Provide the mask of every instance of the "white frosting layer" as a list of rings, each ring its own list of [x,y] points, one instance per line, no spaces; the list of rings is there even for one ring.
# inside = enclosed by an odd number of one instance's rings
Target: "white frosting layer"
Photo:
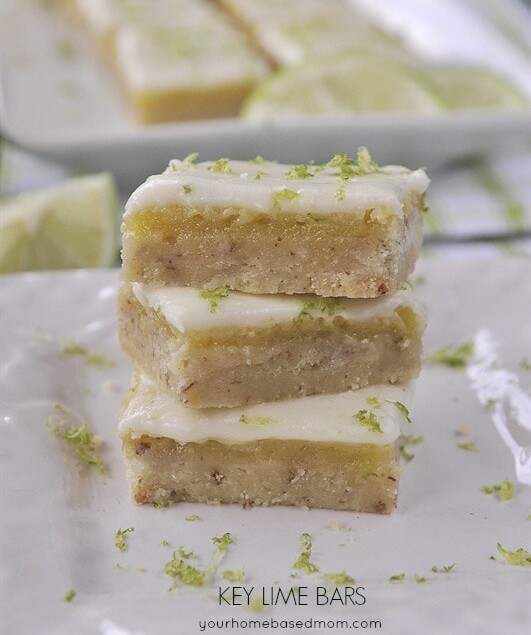
[[[214,440],[228,444],[240,444],[264,439],[295,440],[341,444],[357,444],[366,443],[380,445],[392,443],[400,436],[404,415],[396,405],[397,400],[408,408],[411,396],[411,386],[380,385],[333,395],[319,395],[240,408],[200,409],[186,408],[167,392],[158,390],[151,381],[144,377],[134,388],[135,392],[119,424],[120,433],[125,434],[130,431],[135,436],[145,435],[170,438],[182,443]],[[353,416],[362,409],[375,414],[381,431],[372,431]],[[376,397],[381,405],[376,409],[366,400]]]
[[[398,306],[411,307],[424,323],[424,309],[409,287],[389,296],[385,296],[374,299],[335,299],[317,298],[311,295],[256,295],[230,291],[226,299],[221,299],[213,313],[208,301],[201,297],[199,290],[191,288],[168,285],[159,287],[140,283],[132,283],[133,294],[144,307],[156,310],[175,328],[182,333],[224,327],[255,327],[296,320],[303,310],[309,313],[308,319],[321,318],[332,320],[338,315],[347,320],[365,320],[390,316]]]
[[[388,166],[375,173],[342,180],[338,168],[332,167],[316,172],[314,176],[306,178],[286,178],[292,166],[270,162],[258,163],[246,161],[228,161],[228,173],[213,170],[214,162],[192,163],[188,161],[172,161],[170,167],[163,174],[152,176],[133,193],[126,205],[125,218],[146,208],[162,208],[172,204],[176,204],[198,208],[208,206],[219,208],[231,207],[265,213],[288,212],[321,215],[339,212],[364,214],[371,209],[371,220],[378,221],[382,207],[401,217],[403,213],[404,202],[411,193],[425,193],[429,180],[424,170],[411,171],[402,166]]]

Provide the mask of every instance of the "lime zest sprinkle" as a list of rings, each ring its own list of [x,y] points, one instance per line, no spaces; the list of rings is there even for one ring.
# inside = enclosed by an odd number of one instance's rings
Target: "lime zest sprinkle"
[[[114,366],[116,362],[112,359],[104,356],[96,351],[92,351],[82,346],[78,343],[71,339],[66,339],[63,344],[63,348],[61,353],[61,357],[66,357],[81,356],[85,358],[88,365],[94,366],[105,367]]]
[[[250,416],[243,414],[239,417],[239,422],[246,425],[257,425],[259,426],[272,424],[277,422],[275,419],[267,417],[261,416]]]
[[[230,291],[229,287],[225,286],[212,289],[206,289],[199,292],[200,297],[208,302],[211,314],[216,313],[220,303],[229,297]]]
[[[264,176],[267,176],[267,173],[264,171],[259,170],[255,173],[254,178],[256,180],[262,180],[260,179]]]
[[[331,584],[337,587],[340,586],[346,586],[351,584],[355,584],[356,580],[344,571],[342,572],[330,573],[326,573],[322,575],[322,579],[326,582]]]
[[[209,565],[205,570],[201,570],[195,567],[188,562],[194,555],[193,551],[186,552],[182,546],[173,552],[172,559],[164,565],[163,572],[167,575],[173,578],[174,581],[169,590],[173,590],[177,587],[179,582],[186,585],[200,587],[204,586],[207,580],[215,574],[229,546],[233,543],[233,539],[230,533],[226,532],[223,536],[211,538],[216,548]]]
[[[277,209],[281,209],[281,203],[284,201],[291,202],[300,197],[301,193],[293,190],[289,188],[282,188],[282,189],[271,192],[271,198],[273,203],[273,207]]]
[[[131,533],[135,531],[134,527],[129,527],[125,529],[118,529],[114,537],[115,546],[122,552],[125,552],[127,549],[127,544],[125,540],[125,534]]]
[[[408,409],[403,403],[399,401],[395,401],[387,400],[390,404],[391,403],[396,406],[396,407],[402,414],[408,423],[412,423],[410,416],[409,410]]]
[[[464,450],[473,452],[477,452],[479,450],[478,449],[475,443],[470,441],[468,442],[459,443],[457,447]]]
[[[230,582],[239,583],[243,583],[246,579],[244,568],[239,568],[241,569],[227,570],[223,571],[221,575],[223,579],[224,579]]]
[[[64,601],[68,603],[70,603],[74,600],[76,596],[76,592],[74,590],[70,589],[65,595],[64,597]]]
[[[169,546],[170,543],[166,540],[164,539],[160,541],[159,546],[160,546],[164,547]]]
[[[439,348],[430,355],[429,359],[432,363],[444,365],[453,368],[464,368],[474,352],[474,346],[473,342],[467,342],[460,345],[449,345]]]
[[[507,563],[516,566],[531,566],[531,553],[524,549],[520,548],[514,551],[508,550],[503,547],[499,542],[497,548],[498,553],[500,553]]]
[[[162,501],[157,501],[153,503],[153,507],[157,509],[164,509],[172,507],[175,503],[171,500],[160,500]]]
[[[169,590],[174,590],[178,585],[178,581],[186,585],[198,587],[204,586],[205,582],[205,572],[201,571],[187,562],[193,556],[193,552],[185,552],[183,547],[179,547],[173,554],[172,559],[164,565],[163,572],[175,580]]]
[[[526,370],[531,370],[531,363],[529,360],[529,358],[525,357],[520,362],[520,367]]]
[[[182,187],[183,192],[184,194],[188,194],[192,192],[192,186],[188,184],[184,184]]]
[[[208,168],[209,171],[219,173],[226,174],[230,174],[234,172],[230,166],[230,160],[227,158],[221,158],[216,161],[210,166]]]
[[[501,483],[490,486],[483,486],[482,491],[487,494],[496,494],[499,501],[500,500],[509,500],[515,498],[516,492],[515,484],[508,480],[503,480]]]
[[[198,521],[200,520],[200,516],[196,514],[192,514],[194,515],[190,515],[184,518],[185,521],[192,522]]]
[[[107,473],[107,469],[103,461],[97,454],[97,450],[103,441],[93,433],[86,422],[81,423],[78,427],[74,424],[68,426],[68,420],[73,418],[72,412],[67,408],[61,404],[57,403],[54,407],[59,414],[49,416],[46,423],[51,434],[73,448],[77,458],[80,463],[88,468],[95,469],[103,474]]]
[[[304,179],[313,177],[315,174],[312,170],[312,164],[301,164],[299,165],[295,165],[290,167],[286,173],[285,176],[286,179]]]
[[[389,581],[394,582],[401,582],[405,580],[405,573],[400,573],[402,574],[397,574],[390,576]]]
[[[305,532],[301,534],[301,552],[297,560],[293,563],[292,568],[301,570],[303,573],[310,574],[319,571],[318,567],[313,563],[311,562],[312,546],[312,539],[309,533]]]
[[[416,583],[425,583],[427,580],[428,579],[424,576],[420,576],[416,574],[415,574],[414,578]]]
[[[377,409],[381,408],[381,402],[378,398],[374,396],[371,396],[366,399],[367,404],[373,409]]]
[[[359,147],[357,153],[357,158],[355,159],[345,154],[336,154],[329,161],[318,168],[319,171],[326,169],[335,168],[339,169],[338,175],[342,181],[346,181],[352,177],[364,176],[381,172],[377,163],[373,161],[366,147]]]
[[[432,566],[431,571],[434,573],[439,573],[448,574],[453,571],[456,565],[456,563],[452,563],[451,565],[441,566],[443,567],[437,567],[436,565]]]
[[[372,432],[377,432],[381,433],[383,432],[377,417],[374,412],[364,409],[359,411],[352,416],[353,423],[359,423],[364,426],[368,428]]]
[[[323,316],[332,317],[344,311],[345,307],[340,298],[316,298],[304,303],[301,308],[299,313],[295,319],[295,323],[305,319],[312,319]]]
[[[400,435],[399,451],[401,456],[406,462],[410,462],[416,456],[406,450],[406,446],[411,445],[418,445],[424,441],[424,437],[421,435],[417,436],[407,435]]]

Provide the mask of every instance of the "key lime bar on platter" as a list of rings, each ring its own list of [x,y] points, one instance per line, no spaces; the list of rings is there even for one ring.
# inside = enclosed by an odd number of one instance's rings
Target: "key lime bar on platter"
[[[372,384],[402,383],[418,377],[421,365],[422,335],[425,325],[424,310],[408,286],[392,295],[369,300],[358,299],[321,298],[309,295],[254,295],[231,291],[226,288],[202,291],[187,287],[146,285],[142,283],[124,283],[121,293],[119,307],[119,329],[122,348],[147,375],[154,379],[160,388],[169,391],[182,403],[190,407],[230,407],[323,393],[335,393]]]
[[[218,0],[219,4],[230,13],[247,32],[255,43],[274,65],[279,66],[293,65],[304,61],[321,59],[325,57],[363,48],[393,52],[396,56],[401,45],[399,38],[377,26],[374,22],[351,2],[341,0]]]
[[[230,19],[214,5],[204,0],[128,0],[76,0],[78,14],[108,60],[121,79],[138,118],[143,123],[236,116],[244,99],[268,70],[267,64],[248,43],[245,35],[234,27]]]
[[[223,286],[248,293],[310,293],[330,297],[369,298],[392,293],[400,289],[413,268],[421,246],[424,196],[429,180],[423,170],[412,171],[402,166],[380,166],[373,162],[365,149],[360,149],[356,160],[340,153],[324,164],[285,165],[257,158],[253,161],[234,161],[223,158],[212,162],[195,163],[192,156],[182,161],[174,160],[163,174],[152,176],[132,194],[126,206],[123,225],[122,278],[127,281],[173,284],[212,289]]]
[[[395,509],[399,476],[398,445],[401,423],[405,420],[410,390],[407,386],[375,386],[333,395],[315,396],[239,408],[197,410],[183,407],[169,392],[159,390],[151,381],[137,374],[125,399],[119,427],[131,491],[136,502],[160,504],[183,501],[206,503],[239,503],[245,506],[280,504],[367,512],[388,513]]]

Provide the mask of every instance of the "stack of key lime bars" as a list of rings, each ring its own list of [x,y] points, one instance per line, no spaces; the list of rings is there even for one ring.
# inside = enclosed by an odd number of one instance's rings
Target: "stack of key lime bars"
[[[197,163],[194,156],[171,162],[165,173],[151,177],[135,191],[127,203],[123,226],[123,261],[119,319],[121,345],[136,365],[131,388],[125,398],[119,426],[130,485],[135,502],[161,504],[173,502],[239,503],[245,506],[277,504],[386,513],[395,509],[399,476],[398,445],[401,426],[407,417],[412,382],[420,371],[425,313],[405,280],[413,269],[421,246],[426,173],[397,166],[378,167],[363,148],[355,159],[339,154],[323,165],[284,165],[257,157],[254,161],[219,160]]]

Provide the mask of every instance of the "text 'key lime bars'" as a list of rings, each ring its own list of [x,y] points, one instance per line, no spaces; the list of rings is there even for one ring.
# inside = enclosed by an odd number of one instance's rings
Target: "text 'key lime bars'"
[[[253,161],[220,160],[200,163],[194,155],[171,163],[166,173],[148,178],[129,198],[123,224],[123,260],[119,326],[122,345],[135,364],[131,387],[124,400],[119,426],[132,496],[137,503],[239,503],[245,507],[277,504],[388,513],[396,507],[399,475],[398,452],[402,424],[407,424],[412,383],[420,371],[424,310],[405,283],[420,250],[427,175],[401,166],[378,166],[363,147],[355,158],[338,154],[323,164],[285,165],[259,158]]]
[[[113,177],[107,173],[95,175],[76,177],[45,189],[3,199],[0,217],[0,273],[5,273],[34,270],[106,267],[116,263],[118,248],[119,199]]]

